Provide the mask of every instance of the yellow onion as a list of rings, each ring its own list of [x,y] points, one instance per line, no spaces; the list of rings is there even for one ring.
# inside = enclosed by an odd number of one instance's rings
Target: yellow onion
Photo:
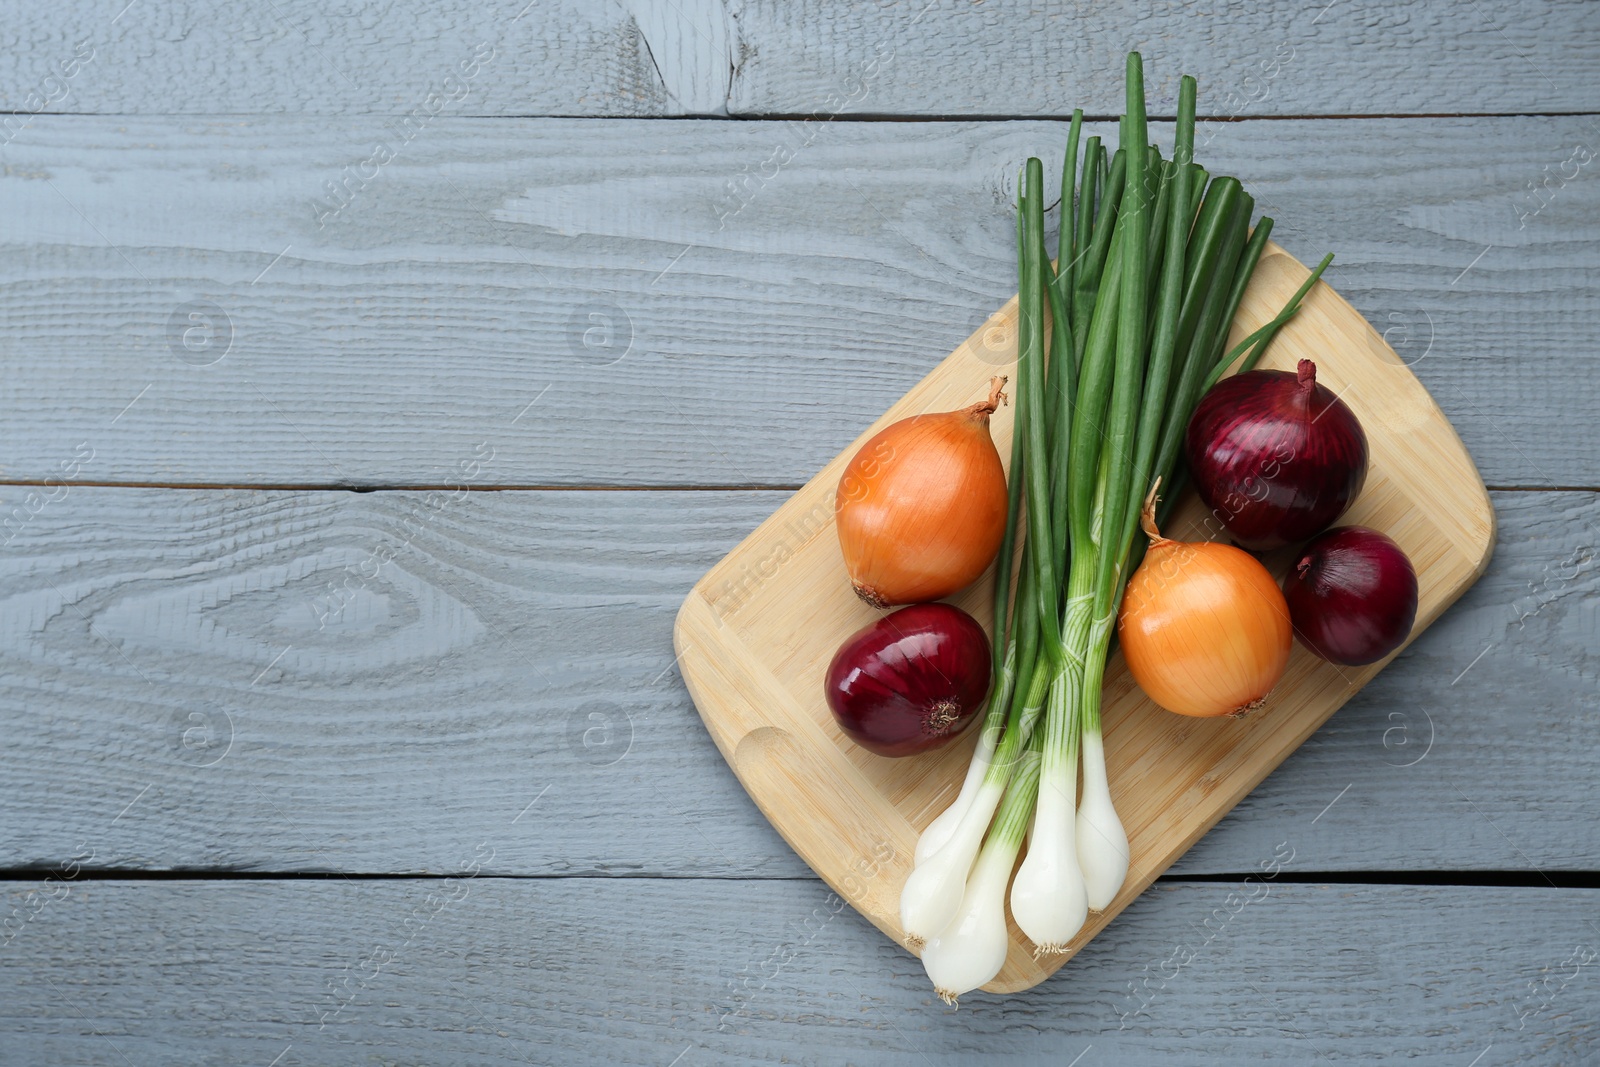
[[[1236,547],[1210,542],[1183,543],[1163,538],[1155,526],[1153,491],[1142,516],[1143,528],[1151,540],[1143,562],[1128,583],[1118,624],[1119,640],[1131,674],[1150,699],[1170,711],[1191,716],[1241,715],[1259,707],[1285,672],[1293,633],[1287,604],[1276,582],[1258,560]]]
[[[934,600],[950,595],[976,580],[996,556],[1005,532],[1007,491],[1004,469],[990,434],[989,417],[1004,399],[1005,378],[995,378],[989,400],[958,411],[920,415],[894,423],[869,439],[845,467],[836,496],[836,521],[842,552],[854,590],[864,600],[877,607]]]

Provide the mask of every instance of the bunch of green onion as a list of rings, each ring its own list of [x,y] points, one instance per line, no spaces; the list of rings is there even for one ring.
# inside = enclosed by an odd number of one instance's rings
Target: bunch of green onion
[[[1141,57],[1135,52],[1127,60],[1126,107],[1115,152],[1093,135],[1080,144],[1082,111],[1074,112],[1069,129],[1060,190],[1059,271],[1045,250],[1043,164],[1030,158],[1020,179],[1017,227],[1020,277],[1018,359],[1007,534],[996,567],[993,679],[979,740],[959,797],[921,836],[900,904],[906,942],[920,952],[937,991],[948,1001],[995,978],[1007,956],[1006,887],[1012,915],[1041,955],[1064,952],[1092,911],[1107,909],[1124,885],[1130,843],[1112,803],[1100,723],[1102,680],[1124,586],[1143,551],[1133,546],[1142,502],[1153,485],[1173,486],[1185,427],[1203,391],[1241,357],[1250,368],[1328,263],[1326,259],[1278,317],[1225,354],[1227,332],[1273,225],[1269,217],[1250,227],[1254,202],[1235,177],[1212,177],[1193,161],[1196,82],[1186,75],[1181,81],[1173,158],[1167,161],[1148,140]],[[1025,836],[1028,854],[1010,881]]]

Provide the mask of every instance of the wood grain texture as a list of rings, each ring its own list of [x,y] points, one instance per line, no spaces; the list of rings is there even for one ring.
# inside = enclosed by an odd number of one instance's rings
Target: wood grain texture
[[[481,880],[441,911],[428,898],[465,883],[392,879],[103,883],[0,884],[0,1063],[879,1063],[1236,1064],[1409,1057],[1442,1067],[1594,1061],[1593,966],[1562,984],[1574,943],[1592,946],[1592,892],[1281,885],[1208,938],[1231,887],[1159,884],[1052,984],[1002,1001],[976,995],[953,1017],[931,1002],[919,966],[826,892],[756,812],[702,730],[671,663],[671,615],[692,581],[778,505],[788,492],[485,493],[444,504],[426,494],[100,488],[81,483],[454,486],[485,445],[496,457],[472,485],[794,486],[836,452],[1013,290],[1007,179],[1029,152],[1056,158],[1062,132],[1050,123],[633,123],[616,118],[698,114],[1059,114],[1075,104],[1111,112],[1124,44],[1145,46],[1159,107],[1178,68],[1198,74],[1207,115],[1593,112],[1596,22],[1583,3],[1257,5],[1174,8],[935,0],[860,5],[708,0],[308,3],[298,0],[60,0],[0,22],[0,584],[0,868],[72,862],[156,870],[454,872],[494,847],[485,871],[607,879]],[[1496,485],[1600,486],[1592,435],[1600,190],[1573,153],[1600,145],[1593,117],[1209,123],[1203,153],[1251,179],[1296,254],[1341,253],[1331,278],[1414,364]],[[1600,495],[1576,492],[1495,492],[1502,544],[1487,576],[1194,848],[1174,871],[1249,872],[1289,841],[1297,870],[1600,869],[1600,835],[1590,798],[1600,687]],[[1169,979],[1175,947],[1198,957]],[[1119,1034],[1119,1012],[1152,1003]]]
[[[0,867],[57,866],[88,842],[100,867],[407,873],[451,870],[459,840],[510,826],[491,869],[497,873],[762,877],[812,877],[755,809],[707,737],[672,662],[671,621],[687,589],[789,495],[777,492],[475,492],[461,502],[417,492],[344,493],[134,489],[73,486],[13,532],[0,552],[0,717],[9,727],[0,754]],[[1187,873],[1246,872],[1293,830],[1303,870],[1591,870],[1600,868],[1600,833],[1590,796],[1600,702],[1600,494],[1495,492],[1499,549],[1480,584],[1323,727],[1173,869]],[[31,488],[0,487],[0,518],[24,509]]]
[[[898,903],[920,832],[954,800],[978,739],[975,731],[934,753],[912,759],[879,758],[853,743],[836,724],[819,685],[840,642],[884,613],[864,603],[850,590],[833,517],[846,467],[876,434],[904,418],[958,409],[986,393],[993,372],[1015,373],[1016,362],[995,367],[996,338],[1009,338],[1015,356],[1019,303],[1012,299],[695,585],[679,614],[673,635],[684,680],[714,741],[760,809],[814,871],[895,942],[909,942]],[[1063,953],[1041,956],[1013,920],[1008,958],[986,989],[1011,993],[1040,983],[1077,953],[1389,661],[1353,669],[1325,662],[1297,645],[1265,706],[1240,720],[1197,720],[1172,715],[1146,697],[1115,653],[1104,673],[1105,763],[1129,847],[1128,879],[1106,909],[1091,916]],[[1315,358],[1319,381],[1344,400],[1365,428],[1371,456],[1363,491],[1340,520],[1381,530],[1399,542],[1417,571],[1415,639],[1485,571],[1494,546],[1495,515],[1477,472],[1446,418],[1405,365],[1365,320],[1327,285],[1314,286],[1259,366],[1284,371]],[[1269,241],[1239,306],[1228,348],[1275,318],[1309,278],[1310,270]],[[1177,541],[1211,540],[1225,533],[1191,493],[1164,530]],[[988,580],[981,580],[951,599],[993,629]],[[989,419],[998,454],[1010,457],[1014,406]],[[1278,580],[1294,559],[1287,550],[1267,559]],[[862,884],[865,869],[884,875]]]
[[[1483,1063],[1567,1066],[1593,1062],[1600,1050],[1592,1015],[1598,978],[1594,962],[1596,891],[1296,884],[1162,884],[1132,907],[1115,929],[1084,952],[1073,969],[1033,990],[1001,998],[972,993],[954,1013],[934,999],[919,965],[814,882],[515,880],[458,878],[427,881],[7,884],[0,896],[35,915],[0,952],[0,1024],[8,1062],[96,1064],[379,1063],[522,1064],[823,1064],[1019,1064],[1216,1065],[1338,1062],[1346,1058],[1462,1067],[1494,1045]],[[461,862],[471,861],[482,839],[460,840]]]
[[[143,3],[123,13],[123,3],[69,0],[13,21],[0,52],[0,108],[28,113],[44,102],[53,110],[99,114],[401,114],[420,103],[456,56],[487,40],[497,58],[460,106],[471,115],[639,116],[724,113],[747,114],[1029,115],[1120,112],[1120,74],[1126,49],[1145,50],[1153,110],[1171,115],[1179,71],[1199,77],[1207,115],[1357,115],[1377,113],[1528,113],[1592,110],[1600,27],[1583,2],[1482,0],[1465,9],[1417,0],[1396,4],[1349,0],[1331,5],[1209,3],[1143,7],[951,0],[850,6],[780,0],[635,0],[612,4],[510,0],[489,5],[450,0],[421,7],[390,2],[314,4],[300,0]],[[86,42],[93,59],[61,83],[48,81]]]
[[[348,0],[330,4],[283,0],[262,4],[241,0],[142,0],[124,11],[124,3],[71,0],[11,21],[0,57],[0,108],[19,113],[0,138],[31,136],[22,126],[34,111],[132,115],[258,114],[405,115],[420,107],[435,110],[429,94],[440,93],[449,114],[520,115],[654,116],[680,113],[638,22],[623,5],[568,0],[506,0],[490,4],[451,0],[426,5]],[[486,43],[493,56],[465,80],[457,64],[474,54]],[[664,47],[663,63],[676,55]]]
[[[1199,79],[1201,116],[1592,111],[1596,101],[1587,87],[1600,71],[1600,21],[1585,3],[1555,0],[1516,6],[1435,4],[1422,0],[1243,5],[1212,2],[1134,6],[1010,0],[978,4],[957,0],[849,6],[768,0],[744,5],[738,24],[746,46],[730,106],[735,113],[862,113],[876,115],[1068,115],[1075,106],[1092,115],[1118,115],[1123,109],[1123,64],[1128,50],[1143,51],[1151,113],[1175,115],[1179,74]]]
[[[84,441],[97,452],[83,477],[98,482],[278,485],[433,485],[483,440],[498,447],[498,484],[797,485],[832,457],[1015,291],[1008,183],[1030,152],[1057,160],[1064,138],[1054,123],[834,124],[817,132],[784,123],[436,119],[372,175],[373,142],[390,135],[380,120],[168,120],[53,117],[7,147],[0,206],[8,223],[0,265],[0,319],[9,341],[0,405],[29,417],[0,421],[0,480],[51,478]],[[1219,171],[1245,174],[1280,243],[1303,259],[1338,252],[1328,277],[1407,359],[1450,417],[1492,486],[1600,486],[1600,454],[1585,424],[1600,402],[1594,338],[1600,330],[1600,183],[1582,177],[1550,192],[1539,214],[1518,221],[1542,165],[1556,170],[1588,132],[1587,119],[1517,119],[1228,123],[1200,156]],[[762,167],[785,144],[794,157],[767,182]]]
[[[666,90],[675,114],[706,115],[727,114],[728,96],[736,62],[737,38],[733,20],[723,0],[622,0],[647,46],[653,66]]]

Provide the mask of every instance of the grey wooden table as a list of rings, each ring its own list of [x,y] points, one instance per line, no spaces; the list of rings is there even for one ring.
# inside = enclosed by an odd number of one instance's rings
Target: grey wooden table
[[[9,15],[0,56],[0,483],[0,1064],[892,1064],[1226,1064],[1408,1059],[1453,1067],[1600,1063],[1600,606],[1600,454],[1591,425],[1600,409],[1600,7],[1588,2],[1089,4],[899,0],[847,6],[758,0],[382,2],[66,0]],[[1008,182],[1027,154],[1058,158],[1070,107],[1114,117],[1125,49],[1145,51],[1153,114],[1170,117],[1180,71],[1202,83],[1202,160],[1244,179],[1300,258],[1339,254],[1329,277],[1400,350],[1454,421],[1493,490],[1501,544],[1483,581],[1057,977],[1029,993],[939,1005],[915,960],[838,903],[765,823],[707,739],[672,664],[670,621],[693,581],[1014,291]],[[1239,909],[1241,882],[1286,855],[1281,872]]]

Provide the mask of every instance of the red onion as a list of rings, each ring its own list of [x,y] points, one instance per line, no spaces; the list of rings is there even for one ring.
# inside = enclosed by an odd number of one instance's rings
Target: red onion
[[[988,640],[982,627],[966,612],[942,602],[907,606],[873,622],[847,639],[835,655],[826,675],[826,700],[841,728],[858,744],[879,755],[895,757],[920,753],[945,745],[977,717],[988,689],[991,664]]]
[[[1418,604],[1418,584],[1413,566],[1401,548],[1385,534],[1360,526],[1346,526],[1327,531],[1307,544],[1285,578],[1284,590],[1293,626],[1302,643],[1320,657],[1338,664],[1356,666],[1375,662],[1397,649],[1411,632]]]
[[[1239,545],[1252,550],[1266,550],[1309,538],[1335,521],[1362,490],[1369,460],[1366,436],[1354,414],[1335,394],[1315,381],[1315,363],[1301,359],[1297,375],[1286,371],[1250,371],[1222,380],[1202,398],[1187,428],[1185,456],[1199,494]]]

